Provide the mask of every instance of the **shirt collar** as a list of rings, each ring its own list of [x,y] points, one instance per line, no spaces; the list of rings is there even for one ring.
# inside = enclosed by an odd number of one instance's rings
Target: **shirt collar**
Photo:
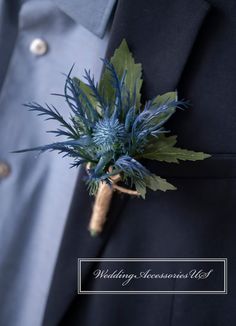
[[[53,0],[58,6],[62,10],[74,20],[85,27],[87,29],[101,38],[103,37],[110,17],[115,4],[117,0]]]

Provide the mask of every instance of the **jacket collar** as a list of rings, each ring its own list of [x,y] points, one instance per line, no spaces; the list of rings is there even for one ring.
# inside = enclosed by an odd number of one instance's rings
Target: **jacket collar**
[[[63,11],[75,21],[83,26],[87,29],[101,38],[103,37],[114,7],[117,0],[70,0],[71,1],[65,0],[53,0],[62,11]]]

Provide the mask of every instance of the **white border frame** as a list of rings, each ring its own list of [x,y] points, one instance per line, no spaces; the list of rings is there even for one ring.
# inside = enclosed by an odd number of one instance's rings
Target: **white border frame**
[[[78,280],[77,293],[80,294],[228,294],[228,280],[227,276],[228,270],[228,262],[227,258],[167,258],[169,259],[163,258],[78,258],[78,263],[77,270]],[[125,261],[132,262],[136,262],[143,261],[148,262],[163,261],[167,262],[170,261],[179,261],[185,262],[183,261],[192,262],[198,261],[211,262],[220,262],[224,264],[224,290],[220,291],[81,291],[81,266],[82,262],[105,262],[107,261],[116,261],[121,262]]]

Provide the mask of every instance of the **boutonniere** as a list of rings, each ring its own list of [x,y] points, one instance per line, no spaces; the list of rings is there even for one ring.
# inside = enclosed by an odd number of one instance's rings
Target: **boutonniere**
[[[181,160],[195,161],[205,159],[211,156],[202,152],[196,152],[176,147],[177,137],[173,135],[169,136],[169,132],[165,130],[164,125],[177,110],[188,106],[188,102],[179,100],[176,91],[159,95],[141,105],[142,68],[141,64],[136,64],[125,40],[121,44],[114,54],[110,61],[104,60],[104,70],[99,83],[95,83],[90,71],[85,70],[85,83],[77,78],[71,78],[71,72],[67,75],[65,83],[64,94],[53,94],[63,96],[71,112],[70,121],[66,121],[55,107],[47,105],[45,107],[33,102],[26,105],[30,111],[36,111],[38,115],[57,120],[60,126],[57,130],[51,131],[58,136],[67,137],[67,140],[29,149],[17,151],[18,152],[55,150],[72,158],[74,168],[84,164],[87,172],[86,182],[90,195],[95,195],[95,201],[89,227],[90,233],[95,235],[101,232],[106,218],[113,192],[115,191],[145,198],[147,188],[156,191],[176,190],[176,187],[160,176],[153,174],[139,161],[145,159],[177,164]]]

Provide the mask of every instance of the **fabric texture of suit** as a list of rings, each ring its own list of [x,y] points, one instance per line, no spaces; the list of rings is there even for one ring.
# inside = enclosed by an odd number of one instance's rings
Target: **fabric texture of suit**
[[[127,41],[137,62],[142,62],[144,78],[143,95],[144,100],[167,91],[178,89],[180,98],[188,98],[192,103],[192,107],[184,112],[179,111],[168,124],[173,134],[177,134],[179,147],[204,151],[213,155],[211,159],[202,162],[161,165],[153,162],[147,164],[149,169],[157,174],[167,178],[178,187],[178,191],[165,193],[157,192],[149,192],[145,201],[115,194],[104,231],[98,238],[90,238],[87,228],[93,200],[88,196],[80,174],[75,194],[56,267],[43,325],[93,325],[114,326],[119,325],[232,326],[236,324],[235,300],[236,285],[233,275],[235,271],[235,245],[234,236],[236,225],[235,215],[236,167],[235,89],[236,79],[236,2],[219,0],[207,2],[203,0],[150,0],[142,1],[120,0],[116,8],[107,55],[109,58],[124,37]],[[79,257],[227,257],[229,262],[229,295],[95,295],[85,296],[76,294],[76,262]],[[173,280],[170,289],[175,289],[177,285]],[[82,282],[86,282],[86,272],[84,272]]]

